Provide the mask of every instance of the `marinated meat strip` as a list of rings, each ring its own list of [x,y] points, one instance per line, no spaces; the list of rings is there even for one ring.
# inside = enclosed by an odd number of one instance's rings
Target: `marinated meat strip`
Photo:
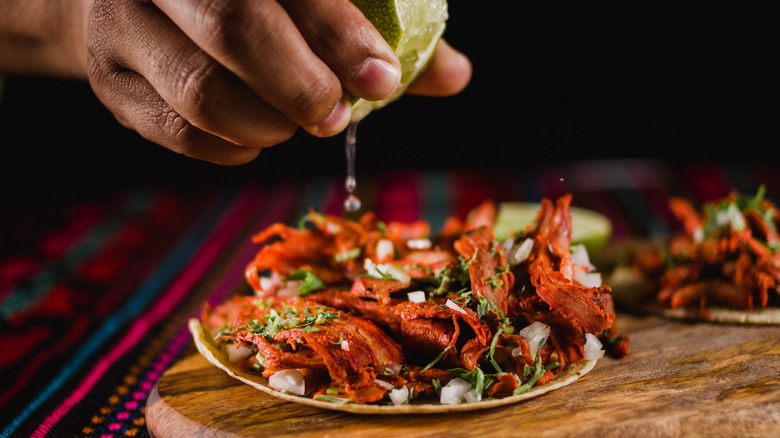
[[[585,287],[573,280],[572,262],[569,250],[571,243],[571,221],[568,211],[572,196],[568,195],[559,199],[555,205],[548,201],[543,202],[538,216],[539,224],[535,237],[534,246],[537,250],[532,256],[529,268],[530,280],[540,298],[552,308],[581,325],[588,333],[598,333],[611,327],[614,321],[614,314],[611,308],[610,287],[605,285],[594,288]]]
[[[513,284],[513,275],[507,268],[507,263],[505,251],[496,241],[490,227],[483,225],[465,232],[462,237],[454,242],[454,247],[461,256],[469,260],[469,274],[472,289],[479,295],[487,299],[497,306],[500,311],[505,313],[510,289]]]
[[[307,295],[308,299],[314,302],[338,309],[356,316],[364,318],[393,333],[399,333],[401,326],[401,318],[389,307],[377,300],[359,296],[348,290],[328,289]]]

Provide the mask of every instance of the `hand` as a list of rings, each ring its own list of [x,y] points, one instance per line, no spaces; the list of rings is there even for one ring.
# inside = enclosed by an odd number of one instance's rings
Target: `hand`
[[[351,111],[345,98],[350,94],[371,100],[386,98],[397,88],[400,77],[400,65],[392,50],[360,12],[347,0],[302,1],[291,0],[96,0],[89,15],[86,42],[88,50],[87,75],[96,94],[122,124],[137,131],[146,138],[182,154],[218,163],[232,165],[245,163],[255,158],[261,149],[286,141],[300,126],[313,135],[325,137],[341,132],[349,122]],[[442,41],[428,70],[409,91],[417,94],[440,95],[453,94],[465,86],[472,72],[466,58]]]

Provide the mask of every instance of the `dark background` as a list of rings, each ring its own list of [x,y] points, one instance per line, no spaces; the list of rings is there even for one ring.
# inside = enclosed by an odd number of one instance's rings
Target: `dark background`
[[[777,56],[767,10],[701,8],[687,10],[672,6],[634,7],[614,6],[573,10],[560,6],[542,10],[496,2],[452,0],[445,38],[471,58],[475,72],[469,87],[458,96],[443,98],[405,97],[365,119],[358,128],[357,171],[361,173],[396,168],[508,167],[519,170],[547,162],[591,159],[649,157],[667,160],[776,160],[778,156],[775,129],[775,74],[770,61]],[[42,78],[7,77],[0,109],[3,191],[7,194],[58,191],[76,187],[162,180],[205,182],[290,177],[326,172],[344,172],[343,136],[318,140],[301,131],[288,142],[263,151],[255,162],[239,167],[223,167],[179,156],[120,126],[97,100],[86,83]]]

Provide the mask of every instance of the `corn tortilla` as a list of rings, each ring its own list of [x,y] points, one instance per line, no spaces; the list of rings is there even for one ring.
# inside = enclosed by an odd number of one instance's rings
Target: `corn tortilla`
[[[206,329],[197,318],[191,318],[189,322],[189,328],[198,351],[212,364],[234,378],[259,390],[278,398],[319,408],[361,414],[423,414],[479,410],[512,404],[525,400],[533,398],[568,385],[572,383],[592,370],[598,360],[584,360],[577,364],[570,366],[551,381],[545,384],[536,386],[521,394],[469,403],[453,404],[441,404],[436,401],[422,400],[408,404],[394,405],[359,404],[349,403],[345,404],[335,403],[298,396],[276,390],[268,386],[268,379],[260,376],[245,372],[236,365],[230,362],[215,344],[208,338]]]

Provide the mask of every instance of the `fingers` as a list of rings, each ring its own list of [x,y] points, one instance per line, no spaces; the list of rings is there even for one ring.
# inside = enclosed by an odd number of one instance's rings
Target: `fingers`
[[[351,2],[344,0],[333,0],[318,2],[302,2],[298,0],[280,0],[313,51],[337,76],[348,93],[369,100],[380,100],[390,96],[399,87],[401,76],[401,68],[400,63],[394,52],[374,27]]]
[[[349,122],[350,110],[342,84],[342,77],[353,84],[357,78],[377,76],[375,64],[369,62],[368,56],[374,45],[386,45],[381,37],[367,36],[376,31],[348,0],[335,0],[311,2],[264,0],[156,0],[155,2],[192,41],[249,87],[251,91],[290,120],[314,135],[327,136],[342,131]],[[311,37],[315,34],[348,47],[342,55],[336,56],[334,48],[325,49],[326,42],[315,43]],[[378,82],[368,80],[369,92],[363,93],[360,86],[350,86],[347,91],[372,96],[371,84]],[[355,70],[355,65],[366,67],[369,73],[360,77]],[[394,60],[391,51],[381,55],[389,60]],[[323,50],[323,56],[316,50]]]
[[[407,88],[406,93],[430,96],[447,96],[456,94],[464,89],[470,80],[472,73],[472,65],[467,57],[452,47],[444,40],[440,40],[429,64],[425,71],[418,77],[416,81]]]
[[[94,6],[97,12],[90,23],[90,80],[97,95],[124,125],[131,127],[147,138],[183,154],[224,164],[238,164],[251,160],[261,148],[287,140],[297,127],[280,113],[262,101],[235,77],[192,44],[159,10],[147,4],[125,0],[121,1],[97,1]]]
[[[395,92],[400,81],[400,63],[392,50],[373,26],[349,0],[300,1],[296,0],[95,0],[89,23],[88,40],[90,82],[98,96],[123,124],[136,130],[145,137],[183,154],[225,164],[239,164],[253,159],[261,149],[288,140],[299,126],[314,135],[329,136],[341,132],[350,121],[351,111],[348,98],[352,95],[371,100],[383,99]],[[442,41],[427,72],[413,85],[411,92],[433,95],[453,94],[466,85],[471,73],[471,65],[466,58]]]
[[[186,156],[225,165],[237,165],[246,163],[256,158],[262,148],[241,146],[197,128],[190,123],[163,100],[149,82],[139,74],[128,70],[118,69],[105,75],[105,80],[112,83],[112,87],[104,87],[93,85],[98,96],[108,108],[112,109],[118,121],[123,125],[134,130],[147,139]],[[95,61],[89,60],[89,70],[95,70]]]

